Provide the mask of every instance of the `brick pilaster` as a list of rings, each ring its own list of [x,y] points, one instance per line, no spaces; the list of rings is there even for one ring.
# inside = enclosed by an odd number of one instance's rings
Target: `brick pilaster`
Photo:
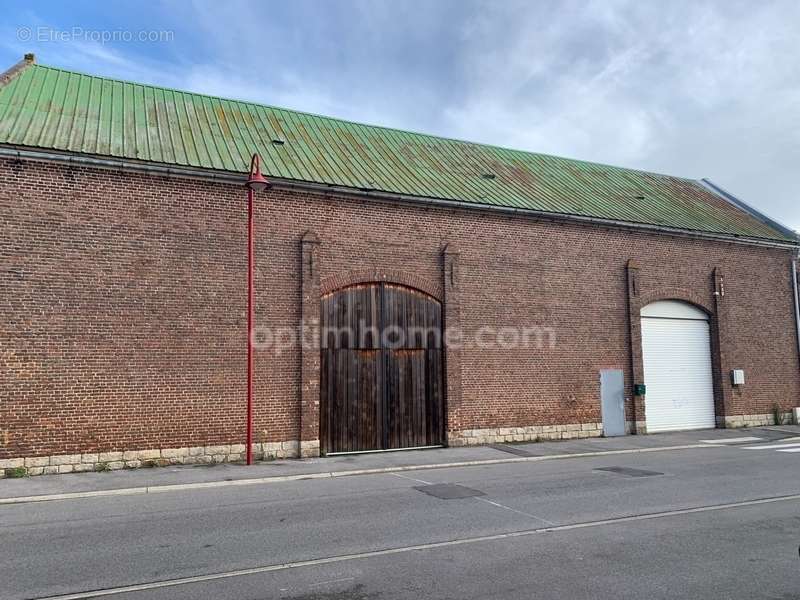
[[[308,231],[303,236],[301,242],[301,316],[302,320],[301,351],[300,443],[300,451],[302,456],[319,456],[320,388],[320,345],[319,340],[320,318],[320,240],[314,232]]]
[[[642,351],[640,311],[642,307],[642,298],[640,268],[636,260],[632,259],[628,261],[626,270],[627,280],[628,313],[631,360],[632,388],[630,392],[632,396],[632,410],[628,418],[633,422],[633,433],[644,433],[645,413],[644,407],[645,397],[635,395],[633,386],[644,383],[644,375]]]
[[[461,421],[461,396],[462,392],[461,379],[461,347],[463,343],[461,319],[459,268],[460,258],[460,253],[452,244],[448,244],[443,250],[442,254],[443,294],[444,298],[443,315],[444,319],[446,414],[446,427],[448,442],[463,428]]]
[[[722,426],[726,423],[725,418],[735,413],[734,407],[735,397],[741,393],[733,388],[730,379],[730,371],[732,367],[728,354],[728,347],[732,339],[730,329],[731,324],[728,314],[728,303],[725,297],[725,279],[724,274],[720,268],[715,268],[712,275],[714,315],[712,315],[711,331],[712,335],[712,353],[715,377],[715,406],[718,426]]]

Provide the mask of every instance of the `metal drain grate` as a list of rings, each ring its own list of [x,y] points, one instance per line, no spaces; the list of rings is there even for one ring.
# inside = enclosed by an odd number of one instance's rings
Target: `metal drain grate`
[[[512,445],[498,444],[493,444],[488,446],[493,449],[515,455],[525,457],[538,456],[522,448],[516,447]]]
[[[660,472],[646,470],[627,467],[612,466],[612,467],[597,468],[596,471],[603,471],[631,477],[646,477],[664,475],[664,473]]]
[[[422,492],[440,499],[457,499],[480,496],[485,496],[484,492],[456,484],[431,484],[433,485],[415,486],[415,489]]]

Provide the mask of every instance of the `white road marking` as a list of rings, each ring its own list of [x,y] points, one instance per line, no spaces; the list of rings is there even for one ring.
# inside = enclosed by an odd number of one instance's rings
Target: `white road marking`
[[[525,516],[544,523],[553,526],[556,524],[541,517],[512,508],[486,498],[476,497],[477,500],[484,502],[499,508]],[[396,473],[392,473],[392,475],[427,485],[431,485],[433,483],[419,479]]]
[[[783,443],[763,445],[745,446],[744,449],[757,450],[764,450],[779,449],[796,447],[800,447],[800,441],[795,443]]]
[[[746,501],[614,518],[566,525],[523,530],[513,532],[407,546],[286,563],[269,565],[245,569],[117,587],[54,596],[42,597],[34,600],[78,600],[108,596],[132,592],[150,590],[258,574],[392,555],[408,553],[417,551],[472,544],[587,528],[648,520],[667,517],[726,510],[736,508],[790,501],[800,501],[800,493],[791,496],[772,497]]]
[[[539,521],[551,526],[555,526],[556,524],[548,520],[529,513],[524,512],[504,505],[494,501],[484,498],[477,497],[477,500],[487,503],[496,507],[522,515]]]
[[[432,483],[427,481],[415,478],[397,473],[391,473],[391,475],[401,478],[416,482],[427,485],[431,485]]]
[[[778,452],[793,453],[800,452],[800,448],[790,448],[786,449],[777,449]]]
[[[750,436],[752,437],[725,438],[704,440],[700,440],[700,442],[708,444],[733,444],[742,443],[755,442],[763,440],[763,438]]]
[[[525,516],[544,523],[553,526],[556,524],[541,517],[512,508],[486,498],[476,497],[477,500],[484,502],[499,508]],[[427,481],[392,472],[392,475],[402,478],[427,485],[431,485],[432,483]]]

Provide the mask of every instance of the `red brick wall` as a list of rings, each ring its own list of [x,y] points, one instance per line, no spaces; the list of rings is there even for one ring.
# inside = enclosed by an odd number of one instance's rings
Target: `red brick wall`
[[[0,306],[3,315],[0,343],[0,458],[86,451],[190,446],[243,441],[245,388],[246,210],[244,190],[230,185],[3,159],[0,163]],[[462,352],[462,419],[464,428],[473,428],[600,421],[598,369],[623,368],[630,384],[631,374],[627,312],[626,261],[638,260],[643,293],[672,287],[690,290],[713,304],[711,273],[715,267],[724,271],[729,318],[725,346],[731,367],[746,370],[747,386],[733,394],[736,414],[769,413],[777,401],[787,410],[800,399],[800,370],[796,347],[787,251],[570,224],[556,224],[482,212],[393,205],[364,200],[273,190],[259,196],[257,207],[257,325],[296,326],[300,318],[300,238],[309,228],[319,234],[322,278],[356,270],[391,269],[441,283],[442,247],[453,242],[459,250],[461,319],[468,339],[481,325],[554,327],[556,348]],[[299,438],[300,354],[297,348],[279,352],[271,348],[256,353],[256,442]]]

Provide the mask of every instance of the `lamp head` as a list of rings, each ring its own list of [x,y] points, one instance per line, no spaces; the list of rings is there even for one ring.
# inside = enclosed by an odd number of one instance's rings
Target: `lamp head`
[[[269,185],[268,180],[262,175],[260,167],[260,159],[257,154],[253,154],[251,161],[250,172],[245,185],[249,189],[255,191],[264,191]]]

